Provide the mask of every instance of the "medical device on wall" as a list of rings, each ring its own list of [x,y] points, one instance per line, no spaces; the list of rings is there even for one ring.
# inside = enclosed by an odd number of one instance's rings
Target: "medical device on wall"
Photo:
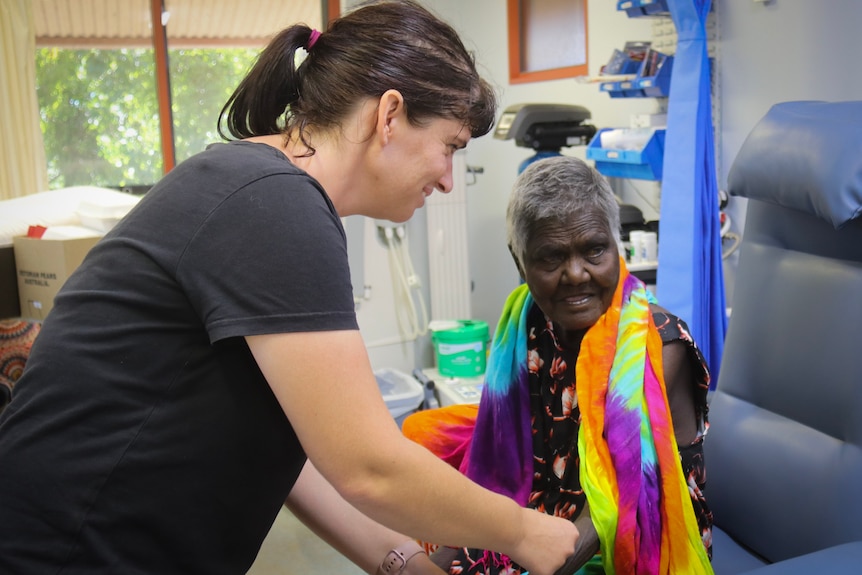
[[[586,122],[592,117],[590,111],[581,106],[576,105],[545,103],[523,103],[511,106],[505,109],[500,118],[494,131],[494,138],[504,140],[514,139],[517,146],[532,149],[537,153],[520,164],[519,172],[532,162],[541,158],[559,154],[563,147],[586,145],[597,132],[596,127]]]
[[[421,281],[414,269],[410,255],[406,228],[404,224],[397,224],[383,220],[375,220],[379,234],[386,246],[388,255],[393,284],[393,291],[396,301],[396,307],[400,332],[405,340],[411,341],[427,333],[429,321],[427,307],[421,290],[422,286]]]

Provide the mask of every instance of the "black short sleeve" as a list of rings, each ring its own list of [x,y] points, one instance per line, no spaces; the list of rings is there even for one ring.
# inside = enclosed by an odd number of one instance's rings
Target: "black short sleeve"
[[[213,342],[227,337],[286,331],[310,331],[356,328],[345,235],[340,220],[323,192],[304,174],[274,174],[253,181],[227,198],[211,212],[191,239],[185,252],[179,260],[177,276],[201,316]]]

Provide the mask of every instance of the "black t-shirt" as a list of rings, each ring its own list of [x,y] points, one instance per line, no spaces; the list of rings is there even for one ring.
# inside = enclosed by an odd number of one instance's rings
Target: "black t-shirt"
[[[305,460],[301,444],[254,361],[242,335],[357,328],[347,260],[346,238],[336,211],[318,183],[270,146],[245,142],[216,145],[177,166],[95,247],[62,289],[42,329],[12,400],[0,419],[0,573],[206,573],[246,573]],[[320,401],[331,401],[333,382],[320,381]]]

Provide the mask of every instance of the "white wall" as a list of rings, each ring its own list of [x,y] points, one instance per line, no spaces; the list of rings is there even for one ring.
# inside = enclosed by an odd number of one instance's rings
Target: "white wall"
[[[351,260],[354,294],[363,293],[356,309],[358,323],[374,369],[385,367],[394,368],[409,374],[416,365],[416,338],[410,335],[410,326],[399,320],[399,314],[408,312],[403,298],[398,297],[395,286],[397,279],[392,276],[394,267],[390,263],[390,250],[382,237],[374,220],[361,216],[351,216],[353,224],[347,228],[349,242],[361,241],[363,245],[362,274],[357,274],[354,268],[356,262]],[[409,244],[414,243],[415,226],[409,226],[407,230]],[[424,233],[419,239],[420,246],[424,252]],[[419,305],[415,297],[413,305]]]

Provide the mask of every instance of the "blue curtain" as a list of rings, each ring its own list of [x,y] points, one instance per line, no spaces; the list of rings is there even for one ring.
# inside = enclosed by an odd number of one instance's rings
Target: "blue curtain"
[[[676,28],[678,40],[670,86],[661,196],[659,262],[657,278],[657,292],[663,305],[687,321],[695,340],[703,352],[712,373],[712,390],[717,382],[727,326],[724,287],[712,116],[710,62],[707,49],[706,26],[711,0],[668,0],[668,6]]]

